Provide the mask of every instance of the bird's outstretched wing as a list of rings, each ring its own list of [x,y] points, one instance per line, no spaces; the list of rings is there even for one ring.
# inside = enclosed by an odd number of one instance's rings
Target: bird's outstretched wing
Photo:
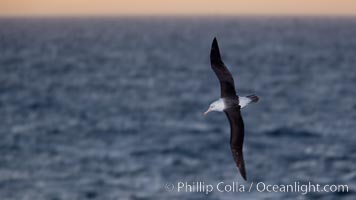
[[[233,77],[232,76],[230,72],[224,64],[221,58],[221,57],[218,45],[216,38],[213,39],[210,56],[211,66],[218,78],[220,83],[221,92],[221,96],[222,98],[232,96],[236,96],[236,94]]]
[[[230,124],[231,129],[230,144],[231,149],[234,160],[239,170],[241,175],[244,179],[245,180],[247,180],[245,167],[243,155],[244,130],[244,125],[239,106],[235,107],[229,108],[224,111],[226,114]]]

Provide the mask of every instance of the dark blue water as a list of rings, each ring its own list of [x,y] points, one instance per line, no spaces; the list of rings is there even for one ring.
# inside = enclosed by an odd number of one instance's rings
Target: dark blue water
[[[356,199],[356,19],[348,18],[189,18],[112,18],[54,19],[0,19],[0,200],[24,199],[38,200],[121,199],[324,199]],[[210,103],[219,97],[219,85],[210,67],[209,58],[210,45],[214,35],[218,38],[224,61],[230,68],[235,78],[238,94],[244,95],[253,94],[260,96],[260,102],[243,109],[246,133],[245,138],[245,160],[249,182],[244,182],[237,171],[229,147],[229,125],[224,113],[212,113],[207,118],[202,115]],[[210,184],[238,182],[242,184],[262,181],[268,184],[286,184],[311,182],[321,184],[348,184],[349,192],[317,192],[309,194],[253,191],[236,193],[215,191],[209,194],[194,192],[165,191],[166,183],[175,184],[180,181],[186,182],[201,181]]]

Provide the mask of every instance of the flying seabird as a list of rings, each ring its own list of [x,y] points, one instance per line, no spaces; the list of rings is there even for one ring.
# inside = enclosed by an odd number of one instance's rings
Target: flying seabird
[[[249,104],[257,101],[260,99],[255,95],[251,95],[243,97],[237,95],[235,90],[234,81],[232,75],[228,69],[224,64],[221,58],[219,49],[218,44],[216,38],[213,39],[210,56],[211,66],[213,70],[217,76],[219,80],[220,84],[221,95],[219,99],[210,104],[209,109],[203,114],[206,115],[212,111],[216,111],[225,112],[230,124],[231,132],[230,141],[230,145],[232,153],[233,158],[239,170],[242,177],[247,180],[246,176],[246,172],[244,163],[243,152],[244,130],[244,125],[240,110]]]

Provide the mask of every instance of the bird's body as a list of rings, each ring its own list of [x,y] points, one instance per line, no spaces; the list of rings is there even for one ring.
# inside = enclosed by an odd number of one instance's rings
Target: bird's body
[[[225,112],[229,121],[231,129],[230,145],[233,156],[234,159],[242,177],[246,180],[246,173],[243,156],[244,127],[244,125],[240,110],[240,109],[245,107],[252,102],[256,102],[260,99],[255,95],[251,95],[244,97],[239,97],[236,93],[233,77],[227,68],[224,64],[221,58],[219,49],[218,44],[216,38],[214,38],[212,45],[210,57],[211,62],[211,66],[213,70],[216,74],[220,82],[221,96],[217,101],[215,101],[210,105],[208,110],[204,113],[205,115],[212,111],[216,111]]]
[[[249,104],[253,102],[257,102],[259,97],[252,95],[244,97],[242,97],[238,96],[230,98],[220,98],[214,102],[212,103],[215,104],[215,110],[212,109],[211,111],[221,111],[221,113],[224,109],[232,107],[240,106],[241,109],[245,107]],[[258,99],[254,99],[255,96]]]

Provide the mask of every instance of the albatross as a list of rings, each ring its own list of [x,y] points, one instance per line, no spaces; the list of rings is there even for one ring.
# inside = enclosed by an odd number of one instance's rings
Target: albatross
[[[244,180],[246,181],[247,179],[243,155],[244,129],[244,123],[241,114],[240,110],[246,106],[251,103],[257,102],[259,99],[256,95],[238,96],[235,89],[234,80],[231,73],[222,61],[218,45],[216,38],[213,39],[210,56],[211,66],[216,75],[219,80],[220,84],[220,88],[221,94],[219,99],[210,104],[209,109],[203,114],[206,115],[212,111],[225,112],[230,124],[231,131],[230,142],[230,146],[232,153],[233,158],[240,173]]]

